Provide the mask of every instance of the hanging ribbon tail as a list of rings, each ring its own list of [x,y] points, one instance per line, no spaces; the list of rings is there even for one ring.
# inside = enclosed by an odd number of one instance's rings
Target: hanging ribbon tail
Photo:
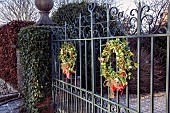
[[[70,74],[68,72],[66,75],[67,80],[68,79],[70,79]]]
[[[109,98],[115,98],[115,94],[113,90],[110,90],[110,94]]]
[[[122,97],[123,92],[122,90],[120,94]]]
[[[115,93],[113,92],[117,89],[116,88],[112,83],[112,80],[110,79],[108,79],[104,81],[103,86],[106,87],[106,86],[110,88],[110,91],[109,98],[115,98]]]

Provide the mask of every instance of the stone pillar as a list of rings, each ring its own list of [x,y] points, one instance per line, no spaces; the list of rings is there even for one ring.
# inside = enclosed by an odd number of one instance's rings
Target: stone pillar
[[[23,74],[23,70],[20,60],[20,56],[19,49],[16,49],[17,63],[17,73],[18,85],[18,89],[21,94],[23,90],[23,83],[22,78]]]

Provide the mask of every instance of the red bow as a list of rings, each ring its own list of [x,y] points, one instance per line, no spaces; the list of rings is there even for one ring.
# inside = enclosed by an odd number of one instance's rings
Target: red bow
[[[116,91],[114,90],[121,91],[126,87],[126,83],[125,85],[121,85],[117,87],[116,87],[113,85],[111,85],[111,90]]]
[[[70,74],[71,74],[68,69],[69,68],[64,68],[66,69],[62,72],[65,74],[66,74],[66,78],[70,79]]]

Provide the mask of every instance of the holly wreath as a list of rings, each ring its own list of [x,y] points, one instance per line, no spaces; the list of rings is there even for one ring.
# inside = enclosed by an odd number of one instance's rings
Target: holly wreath
[[[75,73],[74,69],[77,55],[76,50],[73,44],[72,43],[68,43],[64,42],[65,43],[61,46],[59,59],[60,59],[62,63],[61,64],[61,69],[62,69],[64,74],[66,74],[66,78],[70,79],[70,75],[73,73]]]
[[[110,93],[110,98],[114,98],[114,91],[123,91],[123,89],[125,89],[128,83],[128,80],[130,80],[132,75],[132,73],[131,71],[136,68],[137,68],[138,65],[133,59],[134,54],[131,52],[128,46],[128,42],[124,38],[121,40],[118,38],[114,39],[116,40],[111,40],[106,43],[100,58],[99,59],[101,66],[101,76],[102,76],[106,79],[104,83],[104,86],[108,86],[109,87],[111,92]],[[116,63],[117,71],[115,71],[114,67],[113,69],[113,65],[112,60],[114,56],[116,59]]]

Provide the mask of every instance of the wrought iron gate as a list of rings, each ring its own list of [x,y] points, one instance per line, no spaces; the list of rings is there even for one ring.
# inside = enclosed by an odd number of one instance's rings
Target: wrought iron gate
[[[66,23],[65,22],[65,26],[60,27],[56,27],[52,29],[52,61],[53,83],[53,95],[54,107],[56,112],[63,113],[93,113],[130,112],[138,113],[139,112],[157,112],[153,105],[157,103],[154,100],[154,86],[155,66],[156,60],[154,59],[155,55],[155,40],[161,37],[165,38],[167,43],[165,52],[166,66],[166,71],[164,76],[166,77],[165,94],[166,101],[164,104],[165,108],[159,112],[164,112],[169,113],[169,70],[170,38],[170,16],[168,13],[168,28],[167,25],[160,22],[161,18],[155,17],[149,13],[149,6],[143,6],[139,3],[138,9],[132,9],[129,16],[125,18],[126,15],[115,7],[111,7],[107,4],[105,4],[105,8],[103,10],[96,12],[96,5],[97,4],[93,3],[88,6],[89,16],[80,15],[71,26]],[[137,70],[133,72],[136,77],[136,94],[133,98],[130,91],[132,87],[127,86],[122,96],[117,91],[116,98],[113,99],[109,98],[109,90],[107,87],[103,87],[104,78],[100,77],[100,64],[98,60],[102,51],[103,47],[102,45],[106,43],[109,39],[115,39],[116,37],[120,38],[125,38],[129,41],[129,45],[135,54],[137,63],[140,65]],[[59,58],[58,58],[61,46],[65,42],[69,42],[73,43],[77,50],[76,73],[71,75],[71,79],[66,79],[65,75],[62,72]],[[149,94],[149,103],[147,100],[147,110],[144,110],[143,107],[145,103],[142,103],[141,92],[140,88],[144,83],[140,81],[142,71],[144,71],[142,67],[144,63],[148,63],[150,72],[148,79],[150,79]],[[140,59],[149,53],[149,58],[151,59],[147,62]],[[144,48],[143,44],[147,42],[147,48]],[[159,71],[159,68],[155,69]],[[160,72],[162,71],[160,68]]]

